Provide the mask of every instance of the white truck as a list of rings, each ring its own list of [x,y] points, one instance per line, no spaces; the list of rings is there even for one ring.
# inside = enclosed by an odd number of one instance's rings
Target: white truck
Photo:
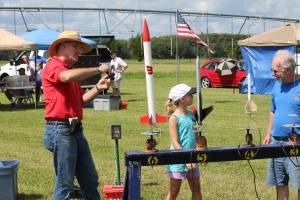
[[[30,66],[33,66],[34,68],[34,51],[29,52],[23,51],[22,53],[18,55],[15,59],[11,59],[10,62],[0,67],[0,82],[4,77],[9,76],[19,75],[17,70],[24,67],[26,75],[31,75],[31,73],[30,69],[28,69],[26,64],[23,63],[22,57],[23,55],[27,55],[29,58],[30,62]],[[39,50],[37,55],[43,57],[47,59],[48,57],[47,51],[43,50]]]
[[[97,48],[94,48],[92,51],[85,55],[80,56],[78,61],[79,62],[73,65],[74,68],[83,67],[94,67],[99,65],[99,63],[106,64],[110,65],[111,56],[111,52],[107,46],[103,45],[97,45]],[[34,51],[29,52],[24,51],[19,55],[18,55],[16,59],[11,59],[10,62],[0,67],[0,82],[4,77],[9,76],[19,75],[18,74],[18,69],[23,67],[26,71],[25,74],[30,76],[31,74],[32,76],[31,72],[28,68],[27,70],[27,65],[23,63],[22,56],[26,54],[29,58],[30,62],[30,66],[34,68]],[[86,86],[95,85],[98,81],[100,77],[99,75],[94,75],[96,76],[91,77],[87,80],[81,82],[81,86]],[[38,56],[44,57],[46,60],[48,57],[48,52],[45,50],[39,50],[38,52]]]

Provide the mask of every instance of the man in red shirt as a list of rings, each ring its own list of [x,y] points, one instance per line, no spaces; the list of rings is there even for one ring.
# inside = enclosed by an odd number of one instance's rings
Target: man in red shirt
[[[90,51],[92,47],[81,41],[80,34],[76,31],[65,31],[60,34],[57,40],[52,43],[48,50],[48,54],[52,58],[46,65],[42,73],[42,82],[46,107],[45,112],[46,126],[44,136],[44,146],[53,153],[55,173],[56,173],[56,184],[54,194],[54,200],[60,200],[69,199],[73,188],[74,177],[76,176],[82,191],[84,199],[95,200],[99,200],[100,196],[98,190],[98,176],[91,154],[88,143],[84,136],[81,122],[83,118],[82,107],[84,103],[92,101],[99,92],[109,88],[111,81],[108,75],[101,78],[94,88],[84,93],[78,82],[86,79],[99,73],[110,73],[109,67],[105,65],[93,68],[83,68],[71,69],[72,65],[77,62],[79,55]]]

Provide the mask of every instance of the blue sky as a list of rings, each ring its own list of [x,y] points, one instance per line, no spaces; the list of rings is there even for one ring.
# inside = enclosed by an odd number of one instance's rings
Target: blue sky
[[[176,11],[176,9],[183,11],[216,13],[246,15],[300,19],[300,1],[296,0],[206,0],[107,0],[14,0],[0,0],[0,6],[40,6],[63,7],[81,7],[116,8],[144,9],[159,10],[167,10]],[[158,15],[147,15],[131,14],[119,27],[114,27],[119,23],[118,19],[123,19],[128,14],[112,13],[107,13],[106,16],[109,30],[118,38],[127,38],[132,36],[139,32],[141,28],[141,19],[147,17],[150,29],[152,35],[167,35],[171,33],[175,34],[175,21],[174,17]],[[84,12],[76,13],[64,12],[64,29],[77,29],[84,35],[101,33],[106,34],[107,32],[103,12],[100,16],[100,22],[101,26],[99,26],[99,17],[98,13]],[[58,30],[62,30],[61,19],[61,12],[53,13],[28,13],[24,12],[24,16],[30,29],[46,26]],[[237,33],[243,21],[240,19],[231,19],[209,18],[208,28],[210,32],[229,32]],[[267,21],[264,23],[262,20],[248,21],[242,33],[247,34],[255,34],[269,29],[284,24]],[[206,17],[191,17],[185,16],[186,20],[197,33],[206,32]],[[14,32],[14,16],[12,12],[2,12],[0,14],[0,26]],[[21,15],[18,12],[16,16],[17,26],[17,34],[26,31]]]

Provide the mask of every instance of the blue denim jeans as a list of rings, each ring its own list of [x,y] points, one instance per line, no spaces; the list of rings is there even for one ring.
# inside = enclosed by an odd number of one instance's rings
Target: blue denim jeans
[[[269,160],[268,167],[267,180],[267,184],[268,186],[272,186],[276,185],[279,186],[286,185],[290,182],[291,187],[295,189],[300,189],[300,157],[285,157],[281,158],[274,158]],[[271,139],[270,144],[284,144],[290,141],[288,140],[284,140],[274,139],[272,136]]]
[[[98,190],[98,175],[91,154],[87,140],[84,136],[82,126],[78,127],[75,131],[71,133],[69,125],[64,125],[54,124],[49,125],[47,124],[45,129],[44,136],[44,144],[47,149],[53,153],[54,166],[56,175],[56,183],[54,195],[54,200],[62,200],[69,199],[70,194],[73,190],[74,177],[76,177],[80,186],[85,200],[99,200],[100,196]]]

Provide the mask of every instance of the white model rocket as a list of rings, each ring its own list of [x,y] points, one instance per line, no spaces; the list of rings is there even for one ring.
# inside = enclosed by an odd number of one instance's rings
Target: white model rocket
[[[151,125],[155,125],[156,123],[165,122],[166,122],[166,117],[164,116],[160,116],[156,114],[156,105],[154,89],[153,69],[152,62],[151,43],[149,31],[148,26],[146,19],[144,21],[143,35],[143,39],[144,59],[145,68],[146,80],[147,93],[148,103],[148,114],[147,116],[143,116],[140,118],[140,122],[143,123],[147,123]]]

